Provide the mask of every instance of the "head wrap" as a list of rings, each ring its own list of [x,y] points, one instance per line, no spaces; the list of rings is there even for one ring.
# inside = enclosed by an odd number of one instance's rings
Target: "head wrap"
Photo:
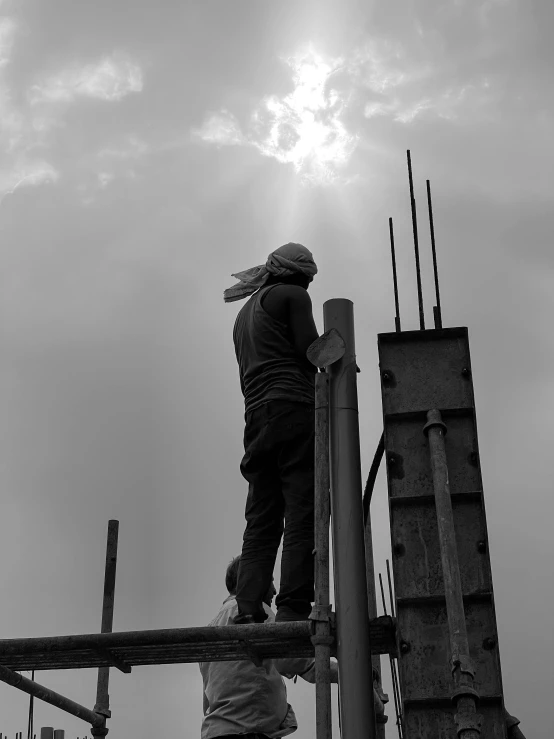
[[[313,255],[307,248],[300,244],[290,242],[280,247],[269,255],[265,265],[260,265],[231,275],[240,281],[224,291],[224,302],[232,302],[243,299],[251,295],[263,286],[271,275],[282,277],[290,276],[296,273],[300,273],[312,277],[318,272],[317,267],[313,259]]]

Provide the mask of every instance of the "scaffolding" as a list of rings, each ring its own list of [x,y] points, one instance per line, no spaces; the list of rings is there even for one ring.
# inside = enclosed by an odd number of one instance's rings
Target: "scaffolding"
[[[353,306],[350,300],[336,299],[324,303],[325,334],[310,347],[307,356],[317,368],[315,391],[315,602],[309,621],[120,632],[112,632],[119,524],[113,520],[108,524],[101,633],[0,640],[0,680],[89,723],[93,737],[107,736],[111,712],[108,692],[110,668],[129,674],[134,666],[294,657],[316,658],[316,739],[331,739],[330,658],[339,659],[339,715],[343,739],[384,739],[386,695],[382,694],[380,655],[389,655],[399,739],[433,739],[438,736],[465,739],[522,739],[517,720],[506,712],[504,705],[479,455],[467,328],[443,329],[429,180],[427,189],[436,295],[433,329],[425,329],[411,160],[407,152],[417,277],[420,331],[401,331],[393,225],[389,218],[396,316],[394,333],[378,335],[378,342],[384,431],[377,448],[362,499]],[[378,617],[369,503],[382,457],[386,459],[394,586],[387,561],[391,615],[387,615],[383,584],[380,578],[384,615]],[[96,703],[91,710],[21,675],[17,671],[74,669],[98,668]],[[329,585],[329,532],[332,528],[336,611],[332,612]]]

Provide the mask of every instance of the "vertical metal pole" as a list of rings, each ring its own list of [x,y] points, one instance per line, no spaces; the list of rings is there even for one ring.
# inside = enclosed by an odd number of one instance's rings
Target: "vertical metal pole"
[[[53,727],[41,727],[40,732],[40,739],[53,739],[53,734],[54,730]]]
[[[329,379],[327,373],[317,373],[315,379],[315,605],[312,614],[315,621],[315,634],[312,638],[315,648],[316,700],[316,739],[331,739],[332,733],[330,671],[330,659],[332,639],[330,633],[329,556],[330,487],[329,474]]]
[[[364,536],[356,374],[353,305],[348,299],[331,299],[324,304],[324,319],[325,331],[336,328],[345,341],[346,349],[344,356],[328,368],[330,384],[330,470],[335,594],[337,625],[337,652],[339,668],[340,713],[343,739],[376,739],[375,719],[364,546]]]
[[[114,597],[117,559],[117,552],[119,521],[110,519],[108,528],[105,571],[101,633],[111,633],[113,625]],[[108,718],[112,717],[109,705],[109,667],[102,667],[98,669],[97,694],[94,711]],[[104,727],[92,728],[91,733],[95,736],[105,736],[108,730]]]
[[[421,330],[425,329],[424,311],[423,304],[419,251],[418,236],[417,219],[416,206],[414,194],[411,158],[410,150],[407,150],[407,158],[409,178],[410,197],[414,244],[418,298],[420,325]]]
[[[475,671],[470,658],[458,558],[457,546],[449,485],[449,480],[444,437],[446,429],[439,410],[434,409],[427,412],[427,422],[423,431],[428,435],[437,517],[450,643],[454,687],[453,698],[457,711],[454,718],[459,739],[480,739],[482,717],[477,712],[477,703],[479,696],[473,686]]]
[[[29,707],[28,724],[27,739],[32,739],[33,733],[34,704],[34,696],[30,695]],[[32,670],[31,678],[34,682],[35,674],[35,670]],[[1,739],[1,733],[0,738]]]

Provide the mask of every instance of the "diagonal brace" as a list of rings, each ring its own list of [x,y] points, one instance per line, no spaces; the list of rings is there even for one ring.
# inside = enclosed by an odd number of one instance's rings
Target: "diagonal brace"
[[[43,701],[55,706],[89,723],[92,727],[96,727],[100,728],[105,726],[105,718],[99,714],[59,694],[52,690],[21,675],[0,664],[0,680]]]

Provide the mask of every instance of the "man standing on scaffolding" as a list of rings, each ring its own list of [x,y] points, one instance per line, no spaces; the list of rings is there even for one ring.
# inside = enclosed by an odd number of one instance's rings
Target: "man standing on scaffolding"
[[[237,315],[233,336],[245,409],[244,455],[240,468],[249,485],[245,514],[246,522],[236,595],[238,610],[234,623],[264,622],[267,617],[262,602],[271,585],[277,552],[283,535],[280,589],[276,601],[276,621],[307,620],[314,596],[314,401],[315,370],[306,357],[306,351],[318,335],[307,290],[318,270],[311,252],[300,244],[288,243],[270,254],[265,264],[233,275],[240,281],[223,294],[226,303],[252,296]]]

